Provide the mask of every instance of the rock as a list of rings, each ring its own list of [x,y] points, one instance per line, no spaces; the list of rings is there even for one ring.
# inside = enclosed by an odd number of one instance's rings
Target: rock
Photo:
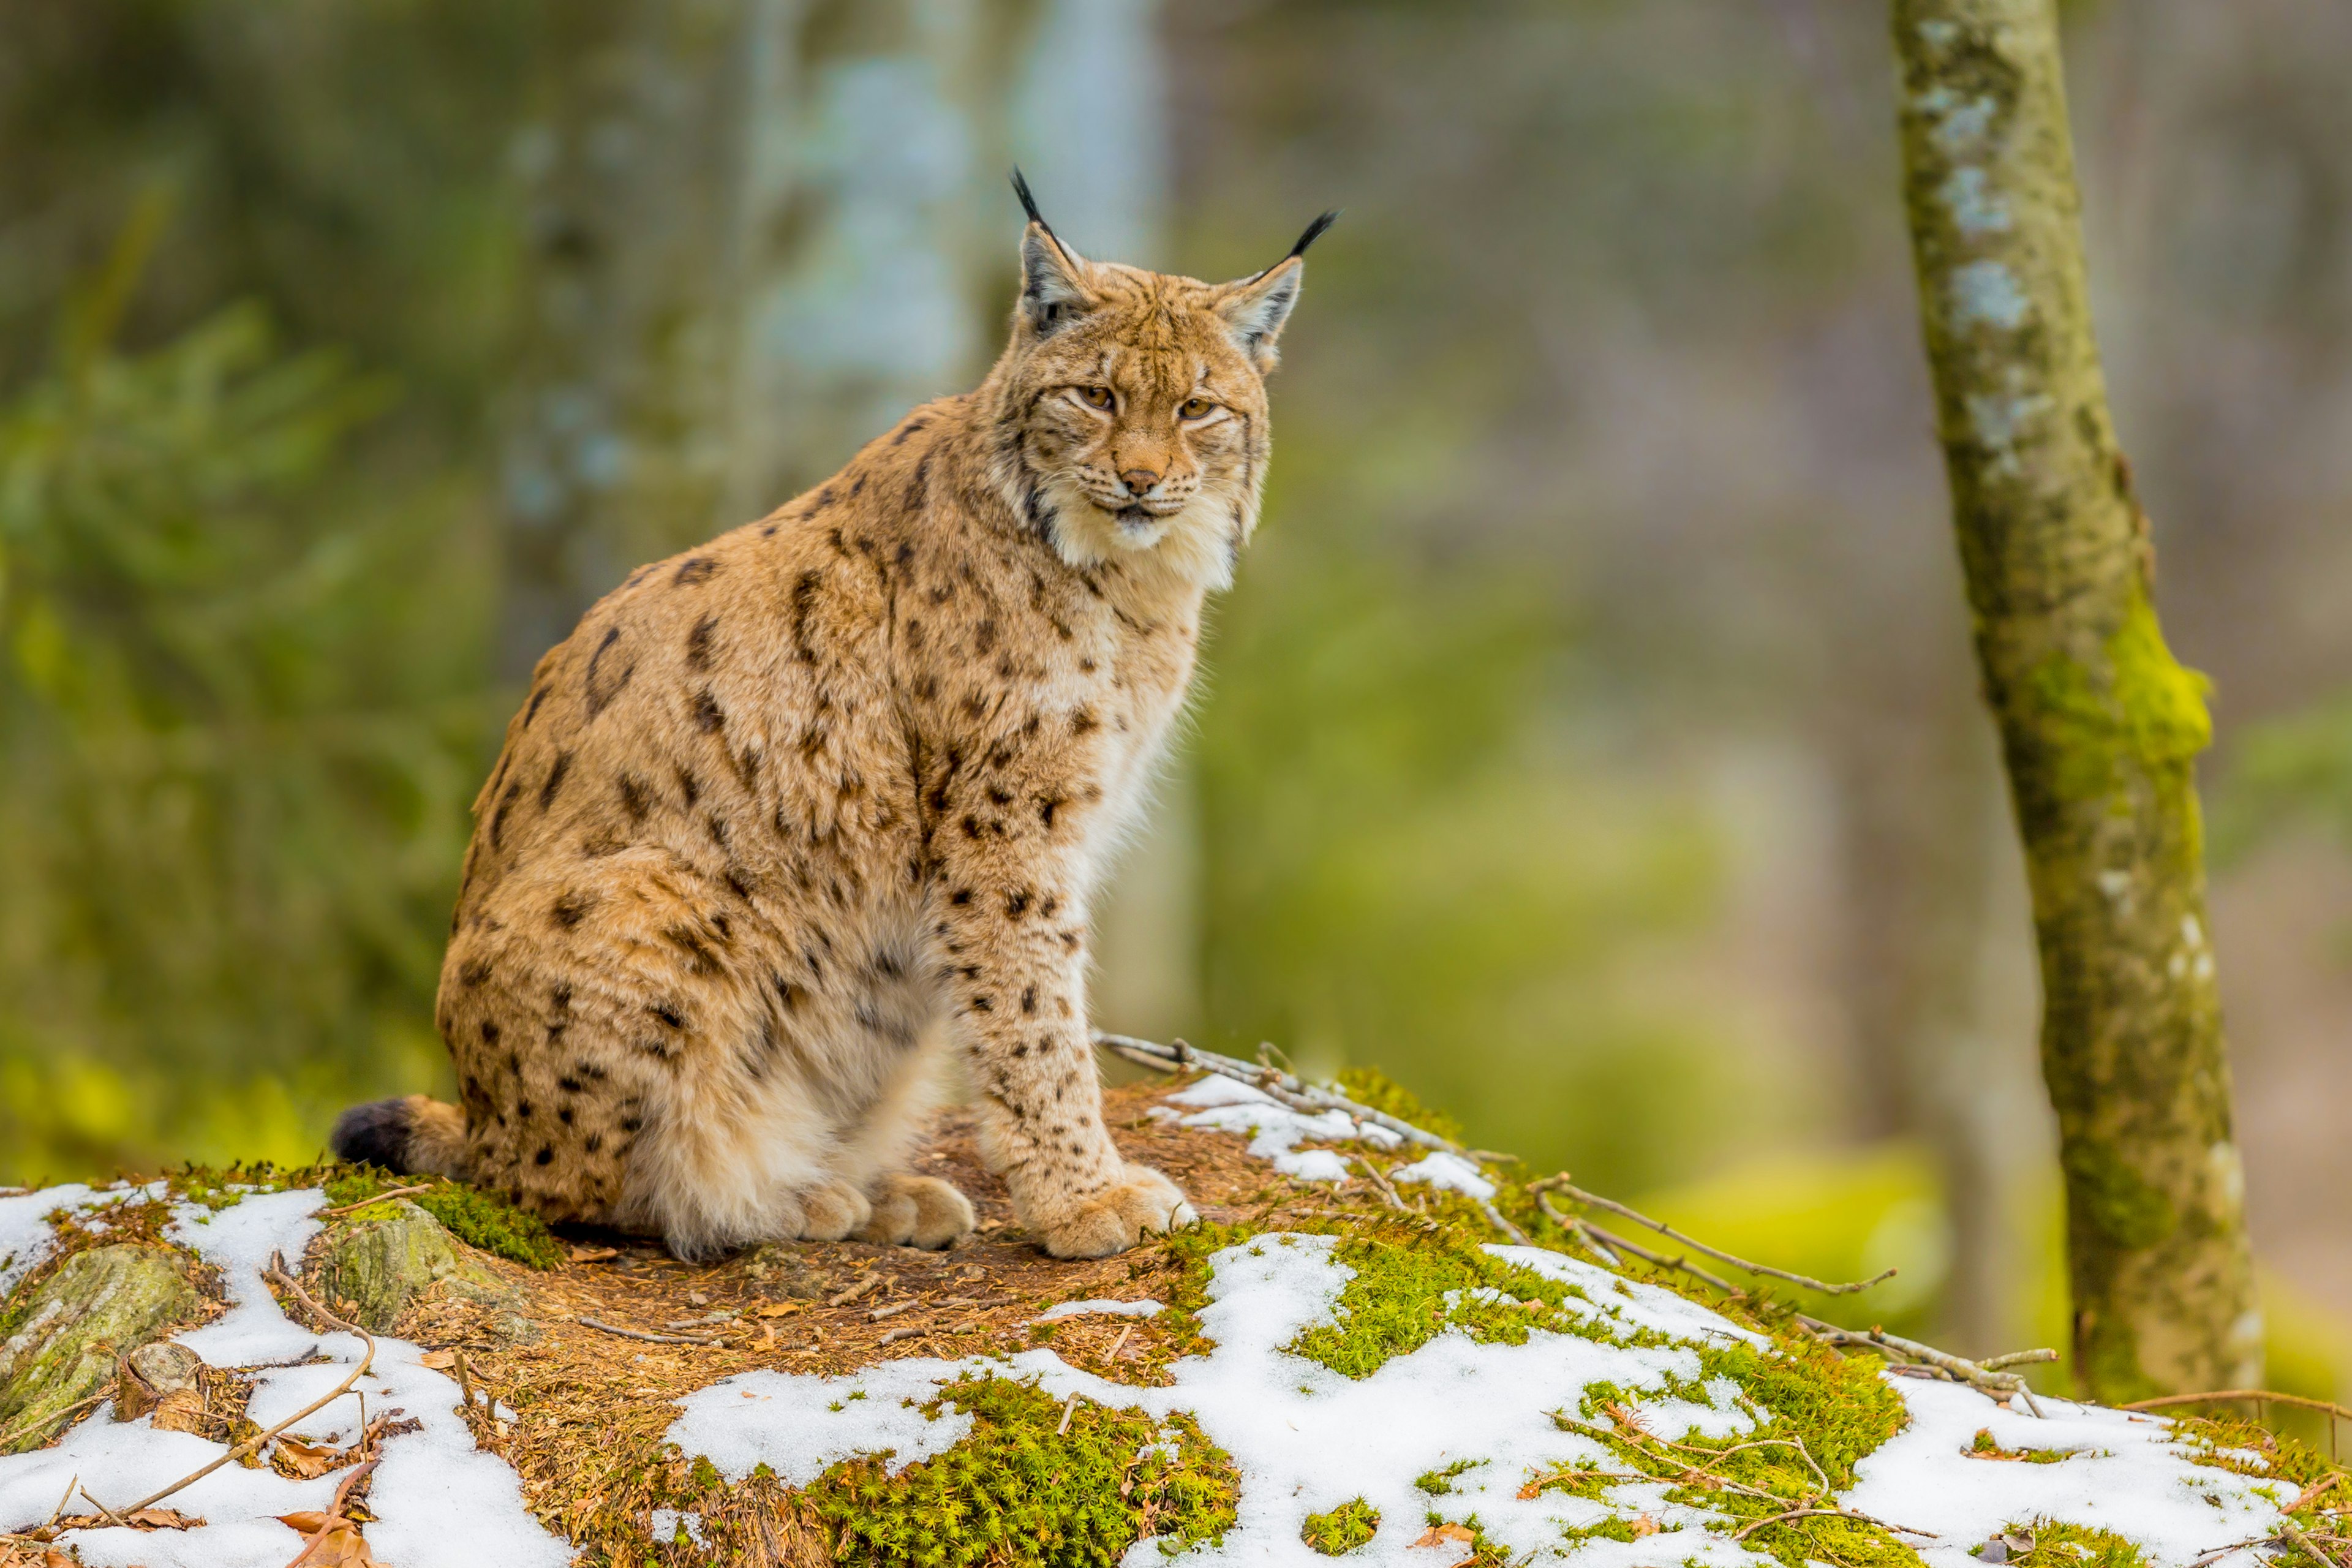
[[[161,1341],[137,1348],[121,1361],[115,1394],[113,1418],[124,1422],[152,1413],[152,1427],[158,1430],[199,1432],[204,1429],[207,1403],[203,1375],[206,1364],[194,1351],[172,1341]]]
[[[39,1447],[55,1435],[56,1424],[42,1421],[105,1389],[116,1375],[119,1359],[195,1316],[200,1303],[183,1258],[165,1247],[123,1243],[74,1255],[23,1300],[13,1335],[0,1348],[0,1431],[16,1431],[33,1424],[0,1453]]]
[[[792,1243],[770,1243],[758,1246],[743,1255],[744,1274],[759,1284],[761,1294],[772,1300],[819,1299],[830,1293],[831,1276],[811,1265],[803,1247]]]
[[[512,1316],[521,1298],[488,1271],[461,1258],[445,1228],[428,1213],[405,1199],[360,1211],[362,1215],[392,1210],[382,1217],[355,1219],[335,1226],[316,1267],[323,1301],[340,1314],[379,1334],[391,1331],[402,1313],[436,1285],[446,1281],[450,1289],[485,1306],[504,1310],[499,1325],[502,1334],[518,1337],[504,1319]]]

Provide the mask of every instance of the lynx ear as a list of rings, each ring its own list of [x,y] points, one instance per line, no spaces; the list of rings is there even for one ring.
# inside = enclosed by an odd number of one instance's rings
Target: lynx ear
[[[1028,218],[1021,247],[1022,278],[1021,311],[1040,336],[1053,333],[1087,308],[1089,301],[1079,281],[1085,260],[1062,244],[1043,217],[1021,171],[1014,169],[1012,182]]]
[[[1303,282],[1304,252],[1340,216],[1335,210],[1318,216],[1282,261],[1254,278],[1226,285],[1216,307],[1238,347],[1253,360],[1261,374],[1271,371],[1279,360],[1275,344],[1299,295]]]

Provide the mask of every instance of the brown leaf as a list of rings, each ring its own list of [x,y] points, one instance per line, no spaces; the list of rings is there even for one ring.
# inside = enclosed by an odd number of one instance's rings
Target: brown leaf
[[[186,1530],[203,1527],[206,1521],[199,1517],[188,1516],[172,1509],[152,1507],[136,1510],[123,1517],[125,1521],[134,1528],[142,1530]]]
[[[774,1318],[805,1310],[805,1304],[799,1302],[782,1302],[764,1305],[755,1310],[755,1315],[761,1318]]]
[[[315,1479],[354,1462],[352,1455],[345,1449],[330,1445],[313,1445],[282,1435],[277,1441],[271,1456],[272,1466],[279,1473],[297,1479]]]
[[[357,1525],[347,1520],[339,1518],[327,1521],[323,1533],[313,1531],[306,1541],[303,1551],[295,1560],[305,1568],[383,1568],[383,1564],[372,1554]],[[291,1516],[281,1516],[281,1522]]]
[[[299,1511],[276,1517],[278,1521],[306,1537],[316,1533],[327,1524],[330,1515],[317,1511]]]
[[[419,1365],[435,1370],[448,1370],[454,1366],[457,1356],[455,1350],[443,1349],[426,1352],[418,1358]]]
[[[619,1256],[617,1248],[610,1247],[591,1247],[572,1246],[568,1248],[568,1259],[573,1263],[593,1263],[609,1260]]]
[[[1458,1523],[1448,1522],[1432,1526],[1411,1544],[1417,1546],[1439,1546],[1452,1542],[1475,1546],[1475,1537],[1472,1531]]]
[[[1662,1527],[1655,1518],[1645,1513],[1638,1517],[1633,1523],[1631,1528],[1634,1537],[1638,1539],[1659,1532]]]

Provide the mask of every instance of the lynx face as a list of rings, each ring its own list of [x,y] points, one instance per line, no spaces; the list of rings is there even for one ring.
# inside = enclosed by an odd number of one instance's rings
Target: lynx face
[[[1265,377],[1277,362],[1276,341],[1299,293],[1304,266],[1296,253],[1255,278],[1218,285],[1082,258],[1061,243],[1042,222],[1032,222],[1023,247],[1024,285],[1002,374],[1015,402],[1021,504],[1066,563],[1084,569],[1127,553],[1155,552],[1177,573],[1212,587],[1228,587],[1238,554],[1255,525],[1268,441]]]

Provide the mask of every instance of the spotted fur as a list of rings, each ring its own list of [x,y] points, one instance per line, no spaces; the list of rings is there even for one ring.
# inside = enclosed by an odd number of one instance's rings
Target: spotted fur
[[[1269,443],[1264,380],[1304,271],[1297,252],[1258,276],[1221,286],[1082,258],[1032,218],[1009,346],[978,390],[919,407],[829,480],[761,521],[634,574],[541,660],[480,797],[438,996],[438,1022],[462,1085],[462,1114],[425,1100],[360,1108],[346,1118],[352,1151],[472,1179],[548,1215],[658,1232],[681,1257],[795,1236],[951,1246],[973,1223],[961,1194],[899,1166],[944,1058],[960,1055],[983,1110],[984,1148],[1031,1233],[1055,1256],[1104,1256],[1190,1215],[1182,1193],[1158,1172],[1125,1162],[1103,1125],[1085,999],[1089,908],[1115,845],[1133,818],[1192,673],[1204,595],[1226,585],[1255,524]]]

